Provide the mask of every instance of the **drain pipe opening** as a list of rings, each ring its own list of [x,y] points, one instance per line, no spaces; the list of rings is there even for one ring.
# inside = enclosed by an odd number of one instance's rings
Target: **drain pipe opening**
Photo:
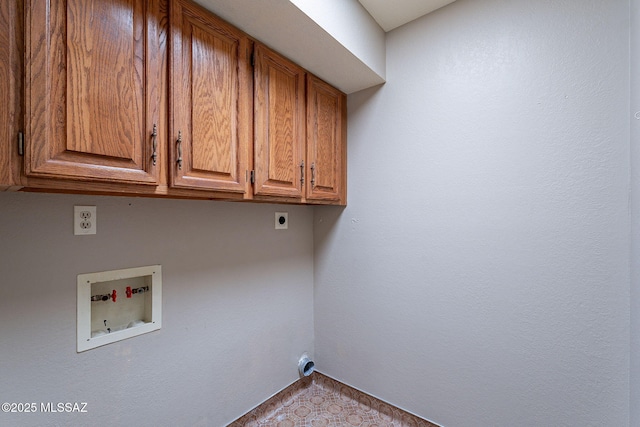
[[[303,354],[298,363],[298,370],[301,377],[308,377],[313,373],[315,369],[315,365],[313,361],[309,357],[306,353]]]

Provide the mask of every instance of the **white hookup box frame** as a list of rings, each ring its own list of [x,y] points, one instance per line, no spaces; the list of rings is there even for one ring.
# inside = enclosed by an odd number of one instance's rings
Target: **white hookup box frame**
[[[132,337],[161,329],[162,289],[161,265],[149,266],[77,275],[77,353]]]

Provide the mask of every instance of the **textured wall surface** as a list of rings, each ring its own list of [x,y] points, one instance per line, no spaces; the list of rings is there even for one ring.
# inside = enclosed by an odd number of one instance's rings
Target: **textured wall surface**
[[[461,0],[387,34],[387,84],[349,96],[349,206],[343,211],[315,210],[315,312],[316,359],[318,370],[445,426],[624,426],[629,424],[629,227],[629,1],[543,1]]]
[[[304,351],[313,352],[312,278],[312,209],[288,205],[290,230],[274,230],[274,210],[282,211],[284,206],[214,202],[58,195],[0,193],[0,402],[88,402],[86,414],[0,414],[1,426],[93,425],[98,426],[223,426],[297,379],[297,359]],[[154,264],[163,265],[163,319],[162,330],[76,354],[76,274]],[[73,205],[97,205],[97,236],[73,236]]]
[[[630,389],[631,421],[630,426],[640,425],[640,0],[631,0],[630,5],[631,29],[630,33],[631,85],[630,91],[631,95],[630,111],[631,121],[631,211],[632,230],[631,275],[631,351],[630,379],[631,385]]]

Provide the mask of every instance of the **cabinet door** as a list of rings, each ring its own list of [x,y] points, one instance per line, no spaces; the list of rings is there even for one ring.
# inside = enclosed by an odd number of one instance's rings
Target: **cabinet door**
[[[306,198],[308,202],[327,202],[346,203],[346,106],[345,95],[336,89],[317,78],[309,74],[307,83],[307,158],[310,176],[306,183]]]
[[[250,43],[246,35],[215,17],[189,0],[174,0],[172,4],[170,74],[172,81],[170,97],[171,144],[171,183],[174,187],[242,193],[247,191],[246,179],[251,131],[250,125],[251,105],[251,76],[249,66]]]
[[[283,197],[303,200],[302,178],[304,173],[305,105],[305,73],[303,69],[261,45],[256,45],[255,54],[254,82],[255,86],[254,105],[254,156],[255,174],[254,195],[259,196]]]
[[[153,0],[31,0],[26,2],[26,134],[25,173],[32,176],[154,184],[158,182],[158,168],[154,163],[154,124],[158,125],[158,0]]]

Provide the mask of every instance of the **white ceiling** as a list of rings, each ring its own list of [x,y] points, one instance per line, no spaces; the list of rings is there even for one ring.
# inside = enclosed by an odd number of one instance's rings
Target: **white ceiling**
[[[398,27],[453,2],[454,0],[358,0],[382,28],[386,32]]]

